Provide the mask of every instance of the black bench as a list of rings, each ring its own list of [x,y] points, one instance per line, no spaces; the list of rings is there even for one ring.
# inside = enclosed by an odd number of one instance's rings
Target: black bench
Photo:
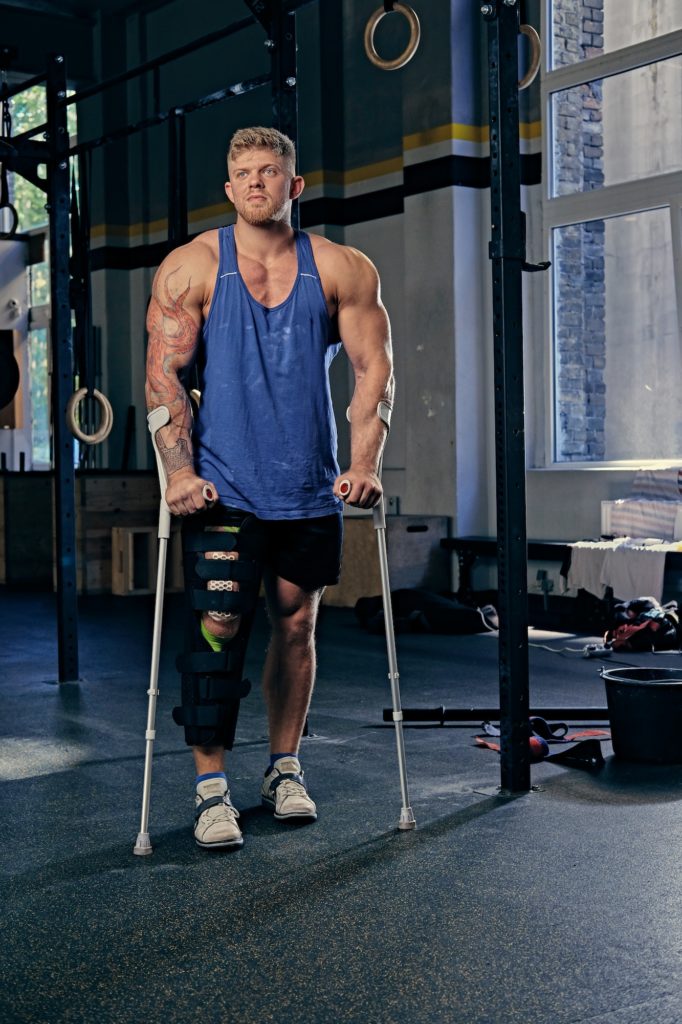
[[[471,583],[471,571],[478,557],[496,558],[498,550],[497,539],[483,536],[462,536],[464,537],[444,538],[440,541],[442,549],[456,552],[459,569],[459,579],[456,597],[462,604],[472,604],[474,595]],[[528,560],[553,561],[566,562],[570,557],[571,545],[563,541],[543,540],[527,540]]]
[[[474,604],[474,594],[471,584],[471,571],[478,557],[496,558],[498,547],[496,537],[468,536],[441,539],[440,544],[443,549],[457,553],[459,569],[459,583],[456,597],[464,604]],[[550,561],[561,562],[567,569],[570,564],[571,544],[565,541],[543,540],[527,540],[528,560]],[[682,590],[682,551],[667,551],[665,560],[666,584],[664,589],[663,600],[679,599],[679,595]]]

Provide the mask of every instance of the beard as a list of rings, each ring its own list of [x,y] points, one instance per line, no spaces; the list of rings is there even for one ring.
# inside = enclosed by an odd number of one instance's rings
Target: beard
[[[257,226],[273,222],[279,222],[285,218],[290,201],[286,200],[278,207],[274,201],[268,196],[263,196],[262,201],[257,203],[252,203],[247,199],[235,206],[241,218],[251,225]]]

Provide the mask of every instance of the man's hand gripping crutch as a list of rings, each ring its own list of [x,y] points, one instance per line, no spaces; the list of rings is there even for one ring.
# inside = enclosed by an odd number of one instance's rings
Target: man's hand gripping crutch
[[[399,769],[402,804],[398,828],[402,830],[410,830],[416,828],[416,821],[410,803],[408,786],[404,738],[402,729],[403,715],[401,707],[400,688],[391,599],[386,540],[386,524],[384,496],[382,491],[380,498],[373,508],[373,523],[377,538],[383,602],[385,630],[395,730]],[[377,407],[377,414],[386,427],[386,433],[390,430],[391,407],[386,401],[380,401]],[[345,477],[338,483],[338,492],[342,499],[347,500],[352,496],[353,482]],[[377,476],[381,477],[382,464],[380,459]],[[350,407],[347,411],[347,419],[351,422]]]
[[[158,538],[158,559],[152,649],[148,695],[149,699],[145,737],[146,745],[140,830],[133,850],[134,854],[144,856],[153,852],[148,829],[151,787],[153,748],[155,736],[156,703],[158,695],[158,678],[167,556],[167,550],[171,526],[171,512],[166,501],[168,478],[157,440],[157,432],[169,423],[171,418],[168,407],[162,405],[152,410],[148,415],[147,419],[155,454],[161,494],[159,513]],[[207,504],[215,501],[215,494],[210,484],[204,483],[201,496]]]

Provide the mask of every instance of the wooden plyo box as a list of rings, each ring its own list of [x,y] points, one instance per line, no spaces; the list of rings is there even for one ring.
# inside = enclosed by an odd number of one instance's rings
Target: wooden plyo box
[[[399,515],[386,517],[386,540],[391,591],[408,588],[423,588],[438,592],[451,590],[450,556],[440,546],[441,539],[450,535],[450,517]],[[344,536],[342,566],[339,584],[325,589],[323,604],[339,607],[353,607],[359,598],[380,595],[381,589],[377,538],[372,515],[349,515],[344,517]]]
[[[81,593],[112,593],[113,564],[112,539],[114,528],[131,529],[145,528],[153,533],[152,549],[157,547],[155,537],[158,527],[159,501],[158,480],[150,474],[83,473],[77,481],[77,502],[78,588]],[[145,541],[138,541],[138,551]],[[156,585],[151,582],[152,591]]]
[[[111,528],[111,591],[113,595],[124,596],[150,594],[155,592],[158,563],[158,547],[157,527],[141,526],[128,526]],[[167,549],[165,587],[165,592],[180,592],[183,588],[181,537],[179,527],[171,530]]]

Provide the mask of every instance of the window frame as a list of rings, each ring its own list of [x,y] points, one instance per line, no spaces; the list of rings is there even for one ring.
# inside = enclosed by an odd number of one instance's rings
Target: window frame
[[[542,116],[545,127],[542,136],[542,159],[545,172],[542,190],[542,238],[546,259],[552,260],[553,230],[564,226],[666,208],[670,217],[677,317],[681,356],[682,352],[682,170],[646,177],[635,181],[603,186],[597,189],[553,197],[554,168],[554,137],[552,99],[554,94],[595,80],[607,78],[682,55],[682,28],[661,36],[553,69],[553,0],[545,0],[543,24],[543,51],[545,55],[540,78]],[[556,355],[554,331],[553,280],[551,270],[545,277],[543,296],[543,339],[549,338],[549,346],[542,351],[545,368],[543,392],[545,396],[544,424],[546,441],[544,467],[558,470],[601,469],[667,465],[675,456],[659,460],[651,459],[559,461],[556,457]]]

